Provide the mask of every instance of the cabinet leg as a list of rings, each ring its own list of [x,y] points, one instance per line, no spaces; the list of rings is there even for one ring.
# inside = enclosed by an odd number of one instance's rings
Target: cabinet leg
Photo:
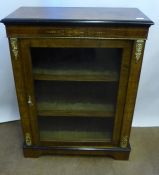
[[[130,152],[122,153],[124,152],[120,153],[115,153],[112,155],[112,159],[113,158],[116,160],[129,160],[129,156]]]
[[[40,151],[35,149],[31,149],[25,146],[23,146],[23,154],[25,158],[38,158],[40,155]]]

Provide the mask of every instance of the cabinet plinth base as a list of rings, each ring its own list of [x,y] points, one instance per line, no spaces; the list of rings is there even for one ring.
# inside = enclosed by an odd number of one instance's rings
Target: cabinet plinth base
[[[27,157],[36,158],[42,155],[48,155],[52,154],[57,155],[76,155],[101,156],[106,156],[111,157],[117,160],[127,160],[129,159],[129,155],[131,150],[130,145],[126,148],[115,147],[109,148],[88,147],[56,147],[52,147],[34,146],[28,146],[24,145],[23,147],[24,157]]]

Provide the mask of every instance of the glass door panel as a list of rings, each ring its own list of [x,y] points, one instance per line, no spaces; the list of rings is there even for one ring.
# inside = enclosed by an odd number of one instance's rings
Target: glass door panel
[[[28,79],[30,90],[28,93],[33,94],[33,100],[36,106],[29,109],[33,112],[31,114],[37,122],[39,133],[39,142],[60,142],[64,141],[69,143],[75,142],[77,146],[82,142],[94,145],[94,141],[101,146],[101,142],[106,145],[117,143],[120,136],[120,127],[122,119],[122,114],[124,107],[124,100],[127,84],[129,66],[130,48],[130,43],[126,41],[92,40],[91,41],[78,39],[74,40],[69,39],[65,39],[66,47],[64,47],[65,43],[61,39],[47,40],[41,42],[37,39],[33,39],[28,43],[26,38],[21,46],[25,50],[29,49],[25,56],[31,58],[24,65],[31,65],[26,70],[26,77],[30,77],[27,74],[32,74],[32,82]]]
[[[67,118],[65,117],[39,117],[39,119],[40,137],[41,141],[52,141],[57,142],[55,141],[64,142],[99,142],[97,141],[104,142],[110,142],[112,137],[113,122],[111,118],[108,119],[104,118],[105,119],[99,118],[90,118],[84,117],[86,118],[80,117],[76,118],[72,117]]]
[[[31,55],[33,63],[34,78],[38,80],[62,80],[85,81],[110,81],[115,82],[119,80],[119,77],[121,62],[122,49],[117,48],[108,48],[110,49],[104,48],[31,48]]]
[[[120,72],[121,63],[122,49],[110,48],[43,48],[33,47],[31,50],[31,54],[33,69],[35,94],[37,105],[37,113],[39,117],[40,139],[43,141],[51,141],[60,140],[70,141],[72,140],[77,142],[86,141],[97,141],[110,142],[112,139],[112,129],[113,131],[115,113]]]

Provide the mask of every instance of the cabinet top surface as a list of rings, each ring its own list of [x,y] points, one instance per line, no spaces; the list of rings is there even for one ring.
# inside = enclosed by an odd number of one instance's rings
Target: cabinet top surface
[[[73,24],[82,24],[89,25],[87,24],[108,25],[132,25],[149,26],[153,24],[153,22],[139,10],[136,8],[112,8],[80,7],[20,7],[15,11],[2,20],[1,22],[5,24],[10,24],[14,25],[15,24],[19,25],[23,24],[30,25],[43,25],[48,24],[46,25],[62,24],[66,25]]]

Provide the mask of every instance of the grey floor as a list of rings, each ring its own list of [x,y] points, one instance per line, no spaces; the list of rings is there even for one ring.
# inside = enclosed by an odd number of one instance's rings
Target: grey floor
[[[10,122],[8,123],[0,124],[0,175],[159,175],[159,127],[149,128],[132,128],[131,141],[132,151],[129,161],[117,161],[110,158],[102,157],[83,157],[53,156],[45,156],[38,158],[24,158],[22,154],[22,147],[21,149],[22,141],[21,130],[19,122]]]

